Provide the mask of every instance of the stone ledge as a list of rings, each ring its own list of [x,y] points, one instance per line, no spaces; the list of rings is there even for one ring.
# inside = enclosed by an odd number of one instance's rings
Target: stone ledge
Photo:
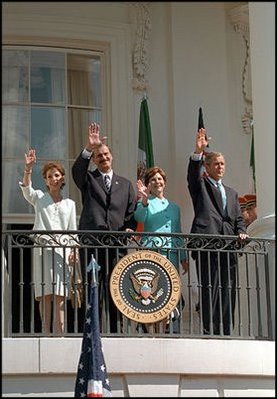
[[[268,341],[198,339],[145,338],[106,338],[102,338],[105,360],[109,374],[161,374],[212,375],[239,376],[257,376],[270,377],[275,376],[275,342]],[[76,373],[81,348],[82,338],[2,338],[2,374],[67,374]]]

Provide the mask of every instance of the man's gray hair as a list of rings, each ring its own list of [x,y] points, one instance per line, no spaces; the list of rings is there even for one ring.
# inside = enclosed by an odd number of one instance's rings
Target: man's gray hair
[[[112,154],[110,147],[106,144],[105,143],[101,143],[97,145],[96,146],[95,148],[92,152],[91,158],[92,156],[92,159],[95,155],[95,149],[98,149],[102,147],[106,147],[108,148],[110,153]]]
[[[205,153],[204,162],[208,165],[210,165],[213,159],[213,158],[222,156],[224,159],[224,155],[222,153],[218,152],[207,152],[209,153]]]

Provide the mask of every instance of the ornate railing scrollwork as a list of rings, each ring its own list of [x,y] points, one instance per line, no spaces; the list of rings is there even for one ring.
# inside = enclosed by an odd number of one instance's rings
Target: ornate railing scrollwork
[[[65,247],[92,247],[96,248],[117,247],[119,248],[124,247],[139,249],[151,248],[160,249],[167,249],[208,251],[235,252],[244,250],[248,253],[267,254],[269,242],[266,240],[251,238],[250,237],[243,241],[239,240],[238,237],[231,236],[188,234],[180,234],[176,233],[172,234],[161,233],[135,232],[99,231],[83,231],[69,231],[65,232],[51,231],[47,232],[43,231],[15,231],[9,234],[11,238],[11,245],[14,247],[28,247],[34,244],[43,247],[50,247],[54,246]]]

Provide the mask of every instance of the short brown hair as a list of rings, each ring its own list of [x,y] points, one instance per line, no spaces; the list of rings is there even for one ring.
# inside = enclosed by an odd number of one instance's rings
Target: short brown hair
[[[163,177],[165,184],[167,179],[166,176],[166,172],[165,174],[164,170],[157,166],[155,166],[148,169],[147,170],[145,175],[144,182],[146,186],[148,185],[151,178],[157,173],[158,173]]]
[[[57,162],[55,162],[51,161],[43,165],[42,172],[43,178],[46,179],[47,173],[50,170],[55,168],[56,169],[61,173],[64,178],[65,174],[65,170],[61,163]],[[65,182],[63,182],[61,186],[61,190],[65,185]]]

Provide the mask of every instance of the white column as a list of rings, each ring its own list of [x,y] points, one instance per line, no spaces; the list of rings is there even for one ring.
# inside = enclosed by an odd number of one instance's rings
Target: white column
[[[250,225],[249,232],[253,236],[271,238],[275,238],[275,128],[275,2],[249,2],[250,52],[252,79],[252,90],[255,150],[256,185],[257,201],[258,219]]]
[[[252,89],[253,111],[255,146],[256,192],[257,196],[257,205],[258,219],[253,222],[248,228],[249,236],[274,239],[270,244],[269,253],[269,273],[271,301],[271,315],[273,327],[273,334],[275,335],[275,2],[249,2],[250,53],[252,77]]]

